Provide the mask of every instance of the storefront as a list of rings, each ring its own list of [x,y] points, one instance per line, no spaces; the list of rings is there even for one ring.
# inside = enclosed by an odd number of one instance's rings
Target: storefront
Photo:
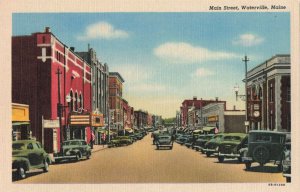
[[[29,139],[31,136],[30,124],[29,115],[29,105],[28,105],[13,103],[12,106],[12,140],[20,140]]]

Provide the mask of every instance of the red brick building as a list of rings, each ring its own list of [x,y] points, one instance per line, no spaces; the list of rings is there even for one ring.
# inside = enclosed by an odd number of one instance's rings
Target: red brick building
[[[247,74],[248,83],[247,92],[247,113],[248,119],[250,123],[250,129],[258,129],[280,131],[291,131],[291,90],[290,67],[291,66],[290,59],[290,55],[276,55],[261,64],[250,70]]]
[[[191,100],[185,100],[182,102],[182,106],[180,107],[181,119],[181,126],[184,127],[188,127],[189,122],[194,122],[194,124],[198,124],[197,119],[195,119],[196,115],[195,114],[190,112],[190,117],[189,116],[189,111],[191,111],[191,109],[194,111],[196,111],[196,109],[200,109],[208,104],[213,103],[224,103],[225,105],[225,111],[226,109],[226,101],[219,101],[218,99],[214,100],[203,100],[202,98],[199,100],[197,100],[197,97],[193,97],[193,99]]]
[[[123,86],[124,80],[121,75],[117,72],[109,72],[109,107],[112,111],[113,109],[113,116],[111,121],[112,127],[113,129],[117,129],[118,131],[123,129],[123,108],[122,104],[123,104],[122,100]]]
[[[47,26],[44,32],[39,32],[28,35],[12,37],[12,102],[22,103],[30,105],[30,115],[32,135],[36,137],[39,141],[43,141],[42,121],[42,117],[47,120],[58,120],[58,102],[67,107],[63,107],[62,114],[62,130],[58,127],[51,129],[44,129],[44,137],[45,149],[49,152],[58,151],[60,148],[60,141],[75,138],[85,139],[88,143],[90,140],[90,122],[91,100],[91,68],[83,59],[76,55],[73,48],[69,48],[54,35],[50,30]],[[60,78],[60,94],[61,102],[58,101],[58,78],[57,71],[61,71]],[[67,103],[67,97],[70,101]]]
[[[134,114],[134,108],[130,106],[126,100],[124,99],[122,99],[123,113],[123,121],[124,129],[131,129],[133,128]]]

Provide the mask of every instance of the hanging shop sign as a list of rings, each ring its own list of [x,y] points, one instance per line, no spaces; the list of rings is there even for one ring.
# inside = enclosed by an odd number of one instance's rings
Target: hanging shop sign
[[[103,114],[91,114],[91,126],[96,127],[103,127],[104,125],[104,121]]]

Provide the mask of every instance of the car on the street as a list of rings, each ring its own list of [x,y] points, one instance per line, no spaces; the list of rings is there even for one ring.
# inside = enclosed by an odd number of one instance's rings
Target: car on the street
[[[44,172],[48,172],[49,168],[50,163],[51,165],[51,160],[49,156],[45,151],[42,146],[38,141],[34,140],[19,140],[17,141],[13,141],[12,146],[12,169],[17,175],[18,179],[22,179],[26,178],[26,173],[31,170],[36,169],[43,169]]]
[[[196,141],[199,137],[201,135],[197,134],[193,134],[191,138],[190,136],[189,139],[183,144],[189,148],[192,148],[192,150],[194,146]]]
[[[178,144],[182,145],[187,142],[191,137],[192,139],[192,135],[185,134],[187,135],[182,135],[177,138],[176,141]]]
[[[286,134],[281,132],[270,131],[264,130],[254,130],[249,132],[248,141],[248,145],[247,150],[245,150],[243,155],[242,156],[242,160],[245,164],[246,170],[248,170],[251,168],[251,164],[255,162],[259,163],[260,166],[264,166],[266,163],[273,162],[277,165],[279,170],[283,169],[282,168],[282,161],[284,157],[284,153]]]
[[[215,134],[208,134],[204,135],[200,135],[197,140],[196,140],[194,145],[193,148],[194,149],[196,149],[196,151],[202,151],[200,152],[204,153],[203,149],[205,145],[214,135]]]
[[[62,145],[62,149],[58,152],[53,154],[55,163],[58,163],[63,160],[74,160],[78,161],[84,157],[87,159],[89,159],[91,155],[91,148],[87,143],[85,140],[78,139],[74,139],[72,140],[68,140],[63,142]]]
[[[157,141],[159,135],[165,134],[169,134],[168,131],[162,130],[156,130],[158,131],[154,131],[151,135],[151,136],[153,140],[153,145],[155,145]]]
[[[224,133],[219,133],[217,134],[210,139],[204,146],[202,150],[203,150],[207,157],[210,157],[212,155],[217,155],[218,153],[219,146],[223,140],[223,139],[226,134]]]
[[[168,147],[166,148],[172,149],[173,147],[173,145],[172,136],[168,134],[162,134],[158,135],[158,136],[156,144],[156,148],[159,149],[163,147],[163,148]]]
[[[284,157],[282,163],[283,175],[286,179],[286,182],[291,182],[291,137],[290,133],[287,133],[286,135],[286,139],[284,151]]]
[[[248,137],[247,139],[247,134],[243,133],[227,133],[222,142],[220,144],[218,150],[218,160],[219,162],[223,162],[225,158],[238,158],[239,162],[241,162],[242,161],[240,151],[241,148],[245,148],[247,143]]]

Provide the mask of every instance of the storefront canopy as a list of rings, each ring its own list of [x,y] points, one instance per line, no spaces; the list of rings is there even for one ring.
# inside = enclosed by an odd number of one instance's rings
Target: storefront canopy
[[[205,127],[204,126],[203,131],[210,131],[216,128],[214,127]]]
[[[12,125],[14,126],[25,125],[29,125],[31,123],[29,122],[13,122]]]

